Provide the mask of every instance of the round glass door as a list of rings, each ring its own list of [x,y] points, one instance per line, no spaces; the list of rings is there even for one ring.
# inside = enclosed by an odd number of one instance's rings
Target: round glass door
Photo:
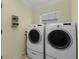
[[[55,31],[50,32],[48,36],[48,40],[52,47],[54,47],[58,49],[63,49],[67,48],[70,44],[71,43],[71,39],[69,35],[69,34],[62,30],[53,30]]]
[[[39,39],[40,39],[40,35],[38,31],[34,29],[33,29],[29,32],[29,36],[28,34],[30,42],[34,43],[38,43]]]

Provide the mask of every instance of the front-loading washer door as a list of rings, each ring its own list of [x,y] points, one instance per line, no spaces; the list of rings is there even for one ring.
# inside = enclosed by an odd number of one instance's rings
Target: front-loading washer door
[[[48,41],[52,47],[59,49],[63,49],[67,48],[70,44],[71,43],[71,39],[70,35],[66,32],[62,30],[53,30],[55,31],[51,31],[48,35]]]
[[[38,30],[34,29],[30,30],[30,31],[28,35],[30,42],[34,44],[35,44],[36,42],[37,44],[40,39],[40,34]]]

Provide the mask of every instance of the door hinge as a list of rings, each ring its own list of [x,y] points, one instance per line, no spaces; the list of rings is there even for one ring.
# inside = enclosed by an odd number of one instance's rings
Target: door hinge
[[[1,58],[2,59],[2,55]]]
[[[2,7],[2,2],[1,4],[1,9]]]

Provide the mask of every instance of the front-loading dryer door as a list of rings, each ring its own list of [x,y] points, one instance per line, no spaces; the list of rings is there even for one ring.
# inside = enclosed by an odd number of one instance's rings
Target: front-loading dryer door
[[[69,34],[65,31],[61,30],[55,30],[51,31],[48,35],[48,41],[51,46],[57,49],[63,49],[67,48],[70,44],[71,42],[71,38]]]
[[[28,35],[30,42],[34,44],[39,42],[40,38],[40,32],[39,31],[35,29],[31,29],[28,34]]]

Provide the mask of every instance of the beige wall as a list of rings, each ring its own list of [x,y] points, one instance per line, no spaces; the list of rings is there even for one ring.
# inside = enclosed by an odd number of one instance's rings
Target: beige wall
[[[4,42],[3,41],[4,45],[2,46],[4,46],[2,52],[3,50],[3,59],[15,59],[17,55],[18,56],[21,52],[25,52],[24,51],[25,46],[24,48],[25,44],[25,34],[24,36],[26,28],[30,23],[31,25],[32,15],[32,10],[27,6],[23,5],[21,1],[19,0],[3,0],[3,11],[2,9],[3,13],[3,18],[1,19],[5,21],[3,21],[4,25],[4,40],[3,38]],[[11,26],[11,15],[15,15],[19,16],[19,26],[17,28],[13,29]]]
[[[60,12],[59,13],[59,22],[70,22],[75,20],[76,19],[77,21],[77,0],[63,0],[60,2],[55,3],[57,4],[52,4],[45,7],[40,8],[36,10],[34,10],[33,15],[33,23],[39,23],[40,21],[40,14],[47,12],[56,11]]]
[[[72,0],[72,17],[71,18],[73,22],[77,22],[78,20],[78,0]]]

